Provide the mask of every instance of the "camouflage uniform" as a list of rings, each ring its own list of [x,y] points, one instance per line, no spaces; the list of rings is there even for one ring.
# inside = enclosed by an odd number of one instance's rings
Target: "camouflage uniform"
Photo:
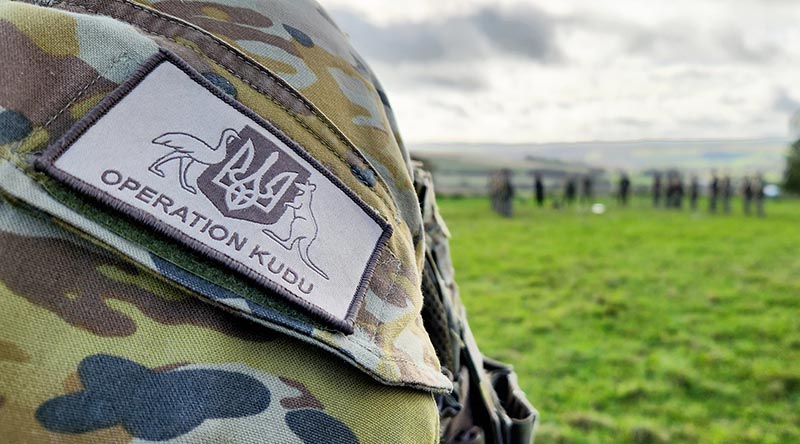
[[[377,80],[324,11],[311,0],[130,1],[126,0],[0,1],[0,255],[0,435],[5,443],[149,442],[324,443],[432,443],[475,436],[491,442],[526,442],[531,436],[536,412],[526,403],[509,369],[481,358],[469,332],[451,274],[446,229],[437,213],[428,174],[414,170],[397,132],[389,103]],[[393,233],[376,257],[372,274],[349,329],[336,328],[301,307],[287,302],[223,265],[72,189],[35,166],[43,153],[158,53],[165,51],[181,60],[215,89],[271,123],[391,225]]]

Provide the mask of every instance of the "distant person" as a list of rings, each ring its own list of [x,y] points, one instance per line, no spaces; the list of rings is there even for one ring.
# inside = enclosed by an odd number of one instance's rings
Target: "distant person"
[[[712,176],[711,181],[709,185],[709,209],[711,213],[716,213],[717,209],[717,202],[719,197],[720,185],[716,172],[712,172]]]
[[[513,205],[514,189],[512,181],[512,173],[510,169],[503,169],[499,175],[499,191],[498,195],[499,207],[499,214],[505,217],[512,217],[513,213]]]
[[[720,187],[720,193],[722,198],[724,211],[726,214],[730,214],[732,210],[731,204],[731,200],[733,196],[733,188],[730,176],[726,175],[722,179]]]
[[[577,190],[577,185],[576,180],[574,176],[569,176],[566,182],[564,192],[564,201],[566,206],[573,204],[576,198]]]
[[[700,186],[699,179],[696,175],[692,175],[690,183],[689,195],[690,201],[690,206],[692,211],[696,211],[698,207],[698,203],[700,192]]]
[[[583,176],[582,185],[582,189],[581,200],[586,203],[591,203],[593,196],[593,184],[592,179],[590,175]]]
[[[535,176],[534,185],[534,193],[536,202],[538,207],[543,207],[545,199],[545,188],[542,179],[541,175],[537,173]]]
[[[754,181],[752,186],[753,192],[753,199],[755,204],[756,210],[756,214],[760,217],[765,217],[765,211],[764,206],[765,194],[764,189],[765,185],[763,179],[761,175],[757,175]]]
[[[660,172],[654,172],[652,192],[653,202],[653,207],[659,207],[662,193],[662,176]]]
[[[618,194],[618,198],[621,205],[627,206],[629,193],[630,191],[631,182],[627,174],[623,172],[620,177]]]
[[[679,174],[673,171],[669,173],[666,193],[665,206],[668,208],[674,208],[676,209],[681,208],[684,191],[682,181]]]
[[[675,173],[672,179],[671,189],[672,199],[672,208],[678,209],[682,208],[683,199],[684,195],[684,187],[683,182],[681,176],[677,173]]]
[[[743,205],[743,211],[745,215],[750,215],[751,211],[751,204],[753,200],[754,194],[754,185],[751,181],[749,177],[745,177],[743,181],[742,189]]]

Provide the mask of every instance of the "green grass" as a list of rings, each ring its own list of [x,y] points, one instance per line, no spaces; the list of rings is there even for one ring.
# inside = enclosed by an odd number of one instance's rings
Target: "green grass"
[[[508,221],[490,213],[484,199],[440,199],[441,210],[453,235],[451,245],[461,293],[473,330],[484,354],[512,363],[528,396],[542,415],[536,443],[800,443],[800,201],[769,203],[767,219],[654,210],[641,200],[626,210],[610,204],[606,214],[596,216],[586,211],[537,209],[529,202],[517,202],[517,217]]]

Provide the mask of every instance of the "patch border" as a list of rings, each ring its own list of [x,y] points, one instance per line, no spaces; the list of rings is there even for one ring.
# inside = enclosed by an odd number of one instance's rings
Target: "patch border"
[[[322,165],[297,143],[256,113],[226,94],[180,58],[164,48],[160,48],[159,52],[149,58],[126,80],[107,96],[54,143],[43,151],[34,162],[34,166],[75,190],[144,225],[148,228],[214,260],[253,281],[260,286],[279,295],[290,303],[294,304],[346,334],[354,333],[355,318],[361,306],[381,251],[386,247],[393,230],[392,225],[351,190],[337,177]],[[241,263],[157,219],[153,216],[56,167],[55,162],[88,130],[120,102],[163,63],[171,63],[193,81],[273,135],[341,190],[379,226],[382,232],[369,258],[344,319],[340,319],[318,306],[297,296],[280,284],[255,272]]]

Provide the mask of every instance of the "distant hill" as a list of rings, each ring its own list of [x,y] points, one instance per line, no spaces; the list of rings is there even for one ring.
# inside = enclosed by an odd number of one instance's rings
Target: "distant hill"
[[[575,163],[611,169],[622,168],[634,171],[641,171],[653,168],[657,169],[676,168],[697,171],[713,168],[729,169],[733,172],[748,172],[761,171],[766,174],[779,174],[783,167],[784,156],[790,141],[786,139],[772,138],[748,140],[662,140],[640,141],[556,143],[532,144],[489,144],[455,143],[419,144],[409,146],[411,152],[422,157],[430,156],[455,158],[462,157],[502,163],[530,159],[534,159]]]
[[[769,180],[776,181],[781,177],[789,139],[771,138],[747,140],[650,140],[638,141],[517,144],[443,143],[409,145],[412,156],[423,161],[438,174],[437,186],[449,193],[464,191],[467,195],[484,189],[488,172],[500,168],[509,168],[515,171],[515,180],[527,183],[530,171],[540,171],[551,181],[559,181],[569,174],[586,174],[590,172],[603,182],[610,181],[608,174],[624,170],[639,178],[651,170],[677,169],[689,174],[698,174],[704,177],[713,169],[736,177],[760,172]]]

